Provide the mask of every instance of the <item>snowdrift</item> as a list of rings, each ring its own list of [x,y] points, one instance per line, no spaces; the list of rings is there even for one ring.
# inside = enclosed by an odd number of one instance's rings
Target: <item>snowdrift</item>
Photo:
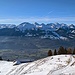
[[[42,59],[32,62],[19,64],[20,65],[13,65],[16,63],[12,62],[4,61],[0,61],[0,75],[75,75],[75,57],[72,55],[55,55],[57,56],[53,56]]]

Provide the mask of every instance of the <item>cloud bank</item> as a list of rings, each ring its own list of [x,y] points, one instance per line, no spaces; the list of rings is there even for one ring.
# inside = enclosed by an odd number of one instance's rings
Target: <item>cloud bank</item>
[[[28,18],[16,18],[4,19],[0,19],[0,23],[2,24],[6,24],[4,23],[9,24],[20,24],[22,22],[28,22],[32,23],[36,22],[41,23],[49,23],[54,22],[67,23],[74,23],[75,25],[75,17],[63,17],[59,18],[61,17],[55,18],[43,17],[32,17]]]

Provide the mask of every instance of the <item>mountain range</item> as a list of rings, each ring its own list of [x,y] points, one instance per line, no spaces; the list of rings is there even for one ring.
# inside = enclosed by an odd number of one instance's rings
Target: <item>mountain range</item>
[[[61,24],[57,23],[53,23],[43,24],[45,23],[40,24],[36,22],[33,24],[32,24],[28,22],[24,22],[18,25],[10,24],[0,24],[0,36],[22,36],[37,37],[43,38],[58,39],[63,39],[64,40],[71,39],[75,38],[75,25],[71,24],[72,25],[69,25],[62,23]]]

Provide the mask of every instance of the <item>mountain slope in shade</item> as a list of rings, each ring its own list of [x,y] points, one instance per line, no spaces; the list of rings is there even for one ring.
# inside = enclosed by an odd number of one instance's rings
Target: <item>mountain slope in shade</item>
[[[10,62],[4,61],[0,61],[0,75],[75,75],[75,57],[71,55],[56,55],[58,56],[53,56],[38,60],[33,62],[28,63],[24,63],[17,65],[13,65],[17,62]]]

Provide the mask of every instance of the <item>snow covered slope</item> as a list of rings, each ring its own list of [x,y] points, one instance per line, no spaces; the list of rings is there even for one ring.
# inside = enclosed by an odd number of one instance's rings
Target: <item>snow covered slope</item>
[[[20,64],[21,65],[14,65],[14,62],[0,61],[0,75],[75,75],[75,57],[71,55],[56,55],[58,56],[53,56],[38,60],[33,62]]]

